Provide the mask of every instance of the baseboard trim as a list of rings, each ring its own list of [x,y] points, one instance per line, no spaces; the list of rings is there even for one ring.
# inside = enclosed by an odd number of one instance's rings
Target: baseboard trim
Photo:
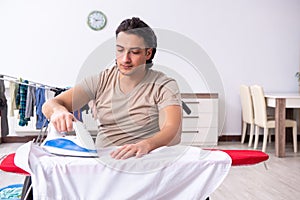
[[[26,136],[10,136],[2,137],[1,139],[1,143],[24,143],[35,140],[38,137],[35,135],[28,135]]]
[[[230,142],[241,141],[241,136],[239,135],[223,135],[219,137],[218,141],[221,142]]]
[[[221,142],[240,142],[241,140],[241,135],[223,135],[219,137],[218,141]],[[245,143],[248,143],[249,139],[249,135],[246,135],[245,138]],[[263,135],[259,135],[259,142],[262,142],[263,140]],[[275,141],[275,135],[271,135],[271,141]],[[288,138],[285,139],[288,141],[290,141],[290,139]],[[253,139],[254,141],[254,138]]]

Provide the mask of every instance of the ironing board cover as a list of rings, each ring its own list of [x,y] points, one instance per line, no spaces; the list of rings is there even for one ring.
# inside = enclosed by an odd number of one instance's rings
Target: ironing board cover
[[[10,153],[12,154],[9,154],[2,160],[0,165],[0,169],[6,172],[16,173],[26,175],[30,175],[29,173],[15,165],[14,161],[15,153]]]
[[[233,150],[215,149],[210,149],[213,150],[217,150],[222,151],[226,153],[231,157],[232,161],[232,166],[246,165],[250,165],[257,164],[264,161],[268,160],[269,156],[269,155],[261,151],[257,150]]]

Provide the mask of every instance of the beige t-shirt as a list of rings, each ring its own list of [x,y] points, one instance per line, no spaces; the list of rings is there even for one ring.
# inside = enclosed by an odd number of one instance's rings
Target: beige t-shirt
[[[98,75],[90,77],[84,79],[80,84],[84,89],[91,100],[95,100],[95,104],[97,109],[97,117],[100,123],[99,130],[96,141],[96,147],[104,147],[114,145],[122,145],[130,143],[135,143],[143,139],[151,137],[160,130],[159,125],[159,111],[169,105],[177,105],[181,106],[180,92],[177,84],[175,80],[156,70],[149,69],[145,77],[130,93],[124,94],[120,89],[118,76],[119,72],[116,66],[103,71]]]

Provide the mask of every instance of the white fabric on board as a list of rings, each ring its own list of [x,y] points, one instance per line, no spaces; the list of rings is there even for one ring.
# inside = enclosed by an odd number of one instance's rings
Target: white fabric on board
[[[44,151],[41,147],[36,145],[31,142],[28,142],[17,149],[15,160],[16,165],[31,173],[32,179],[34,199],[53,199],[57,200],[62,199],[100,199],[120,200],[127,199],[160,200],[205,199],[217,189],[227,175],[231,166],[231,159],[226,153],[219,151],[209,151],[194,147],[182,146],[162,147],[151,152],[141,158],[131,158],[124,160],[116,160],[110,157],[109,153],[116,147],[111,148],[99,149],[99,158],[86,158],[54,156]]]

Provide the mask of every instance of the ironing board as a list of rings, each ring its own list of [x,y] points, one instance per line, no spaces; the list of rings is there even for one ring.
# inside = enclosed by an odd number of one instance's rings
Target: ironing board
[[[221,183],[227,175],[231,166],[256,164],[268,159],[268,155],[260,151],[248,150],[224,150],[216,149],[204,150],[194,147],[179,147],[181,157],[173,148],[161,148],[153,153],[151,159],[137,160],[144,165],[136,165],[136,162],[122,161],[121,165],[117,164],[119,161],[109,160],[108,153],[113,149],[102,150],[100,155],[103,159],[65,157],[54,156],[46,153],[38,146],[28,143],[21,147],[17,151],[16,164],[23,169],[30,172],[32,176],[32,182],[35,189],[34,197],[38,199],[45,199],[49,198],[60,199],[64,197],[73,198],[102,199],[102,198],[117,199],[136,198],[155,199],[185,199],[188,197],[199,199],[204,199],[210,195]],[[161,153],[163,154],[170,149],[169,158],[160,160],[155,155]]]
[[[231,166],[231,158],[227,153],[220,151],[209,151],[194,147],[181,146],[163,147],[155,150],[141,158],[131,158],[124,160],[114,160],[109,154],[113,148],[102,149],[99,151],[100,158],[92,158],[65,157],[49,154],[40,147],[29,142],[19,147],[16,153],[15,161],[16,165],[31,174],[33,189],[33,199],[143,199],[206,199],[223,181],[227,175]]]
[[[201,184],[191,183],[188,185],[194,185],[194,190],[196,190],[196,194],[200,193],[199,194],[199,200],[201,196],[203,199],[213,192],[221,183],[228,173],[230,164],[233,166],[247,165],[251,165],[259,163],[267,160],[269,157],[267,154],[260,151],[252,150],[233,150],[211,149],[207,149],[207,151],[214,151],[223,152],[227,154],[228,156],[223,155],[218,153],[214,155],[221,158],[216,159],[215,161],[216,157],[215,158],[207,156],[207,152],[203,152],[202,157],[203,158],[207,158],[206,162],[210,160],[212,163],[216,162],[220,164],[220,161],[225,161],[221,166],[222,166],[218,173],[218,170],[213,171],[214,174],[215,172],[215,176],[221,172],[222,176],[218,178],[220,179],[214,183],[216,184],[209,186],[211,187],[205,188],[205,187],[209,181],[208,179],[204,179],[200,182],[205,185],[202,188]],[[79,171],[80,173],[80,177],[81,179],[83,175],[81,172],[80,168],[83,167],[85,168],[85,165],[80,164],[82,160],[86,163],[94,163],[94,167],[93,165],[88,165],[93,169],[92,172],[95,172],[95,166],[99,165],[99,164],[98,160],[95,164],[95,159],[87,159],[90,161],[86,162],[86,158],[80,158],[83,159],[79,162],[76,158],[60,157],[59,156],[60,160],[51,155],[45,155],[44,152],[40,151],[40,147],[31,146],[33,145],[29,143],[23,146],[27,146],[27,150],[31,149],[30,150],[30,151],[24,151],[24,148],[22,148],[18,149],[17,153],[18,153],[16,160],[17,164],[16,166],[14,161],[15,155],[14,153],[10,154],[1,161],[0,168],[2,170],[15,173],[20,173],[25,175],[29,175],[28,171],[30,171],[32,176],[38,178],[39,175],[33,174],[34,172],[30,170],[30,168],[27,162],[27,165],[21,162],[27,161],[26,160],[26,158],[24,159],[17,158],[21,156],[21,157],[25,155],[30,156],[30,152],[33,149],[31,157],[32,156],[36,157],[36,158],[40,157],[39,161],[43,161],[44,159],[48,160],[47,156],[49,157],[52,163],[62,163],[61,167],[62,165],[63,167],[65,163],[71,162],[73,167],[69,168],[70,169],[74,169],[75,176],[78,176]],[[74,176],[74,173],[70,174],[65,171],[60,177],[62,182],[64,186],[69,182],[72,182],[70,178],[72,176]],[[39,193],[34,195],[39,197],[37,198],[39,199],[44,199],[49,196],[49,191],[50,193],[54,192],[52,188],[47,188],[45,193],[41,192],[43,193],[37,192]],[[38,181],[39,182],[33,181],[34,186],[35,189],[36,187],[36,191],[41,191],[38,185],[36,184],[40,184],[47,187],[49,186],[49,180],[44,178],[42,182]],[[61,198],[65,197],[65,195],[66,195],[70,196],[70,192],[62,191],[61,192]],[[118,175],[113,175],[110,173],[109,172],[109,176],[113,176],[113,182],[111,182],[111,184],[118,180],[114,178]],[[191,168],[188,167],[187,169],[182,169],[186,172],[184,173],[177,174],[177,176],[182,174],[186,174]],[[87,197],[87,193],[83,193],[82,197],[86,198]],[[55,175],[54,177],[52,175],[51,179],[54,184]],[[105,179],[104,181],[98,181],[100,182],[100,186],[101,188],[101,183],[106,183]],[[45,171],[50,174],[50,171],[54,172],[57,170],[51,170],[47,172],[47,170]],[[89,185],[88,183],[89,188],[92,187],[89,179]],[[197,175],[202,178],[201,175],[197,174],[192,174],[194,175],[192,176]],[[145,179],[144,175],[140,180],[145,180]],[[130,176],[126,176],[126,180],[131,177]],[[99,191],[99,188],[93,188],[97,190],[94,191]],[[108,153],[104,151],[103,150],[102,154]],[[78,165],[79,163],[79,168],[75,167],[74,166]],[[189,188],[188,193],[191,193],[191,190]],[[107,193],[106,189],[103,194],[107,194]],[[196,149],[192,148],[192,152],[194,149],[194,154]],[[187,195],[183,191],[182,195]],[[229,158],[227,157],[229,156],[231,158],[231,163]],[[59,183],[58,185],[59,189],[61,187]],[[97,192],[97,196],[101,195],[101,191],[99,195]],[[57,195],[55,198],[60,199]],[[179,199],[183,197],[182,196],[177,198]],[[191,154],[190,154],[190,156],[196,156]],[[195,168],[198,166],[191,166]],[[93,173],[90,175],[94,177]],[[139,170],[144,170],[144,168],[143,168]],[[107,186],[103,188],[107,188],[109,186]],[[25,171],[23,168],[27,169]],[[122,179],[123,178],[119,178],[119,180]],[[60,161],[64,160],[64,162]],[[203,161],[202,159],[202,163],[203,165]],[[21,168],[19,167],[17,166],[21,166]],[[134,178],[134,176],[130,178]],[[178,188],[174,189],[178,190]],[[172,199],[176,199],[175,197]],[[200,162],[199,159],[198,162]],[[147,172],[150,173],[150,171]],[[135,174],[136,175],[140,173]],[[99,179],[102,180],[102,178]],[[76,195],[78,195],[77,192]],[[141,193],[138,194],[141,195]],[[29,158],[28,156],[27,159]],[[43,159],[41,158],[44,157]],[[165,182],[164,185],[166,184]],[[177,190],[176,193],[178,192]],[[50,196],[52,195],[51,193]]]

